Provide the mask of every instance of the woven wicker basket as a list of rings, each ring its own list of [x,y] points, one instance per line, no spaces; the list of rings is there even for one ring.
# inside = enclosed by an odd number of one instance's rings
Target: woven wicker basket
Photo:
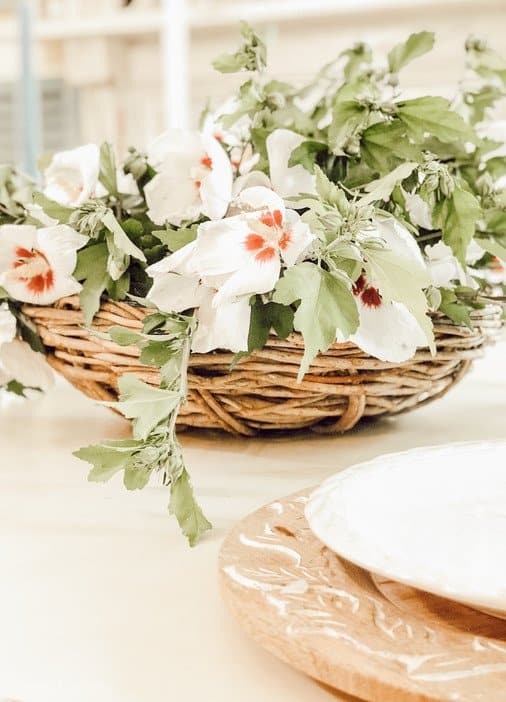
[[[402,364],[384,362],[371,357],[351,343],[336,343],[325,353],[319,355],[300,384],[296,378],[303,351],[302,338],[295,333],[284,341],[272,337],[265,348],[242,360],[233,371],[228,370],[234,354],[222,352],[191,355],[189,371],[189,398],[179,413],[178,426],[217,429],[244,436],[251,436],[263,431],[308,428],[321,433],[342,432],[353,427],[361,418],[397,414],[414,408],[442,396],[468,371],[473,360],[482,355],[483,348],[501,329],[501,309],[491,305],[472,313],[474,329],[454,326],[448,319],[438,316],[434,318],[437,355],[433,358],[427,350],[420,350],[412,359]],[[25,306],[24,313],[33,320],[48,352],[49,363],[83,393],[97,400],[115,400],[117,396],[117,380],[123,373],[134,373],[147,383],[158,385],[158,371],[139,364],[137,347],[120,347],[93,335],[84,327],[77,296],[62,300],[53,307]],[[94,328],[104,332],[114,324],[139,330],[147,310],[125,303],[108,301],[103,303],[94,320]]]

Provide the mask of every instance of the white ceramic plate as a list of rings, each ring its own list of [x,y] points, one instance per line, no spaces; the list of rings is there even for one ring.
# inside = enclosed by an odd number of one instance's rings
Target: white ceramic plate
[[[306,508],[306,518],[317,537],[339,555],[371,572],[426,591],[506,617],[506,441],[465,443],[416,449],[400,453],[385,455],[345,470],[324,482],[312,495]]]

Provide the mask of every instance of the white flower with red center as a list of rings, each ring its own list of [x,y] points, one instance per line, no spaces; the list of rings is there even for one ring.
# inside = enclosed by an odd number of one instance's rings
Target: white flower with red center
[[[12,381],[16,381],[28,388],[37,388],[43,390],[51,386],[53,379],[51,370],[42,354],[33,351],[26,342],[16,339],[16,320],[5,302],[0,307],[0,387],[6,385]]]
[[[288,129],[276,129],[266,138],[266,146],[268,155],[270,178],[274,189],[282,198],[289,199],[306,193],[311,194],[316,194],[315,177],[301,165],[288,166],[292,151],[308,139]]]
[[[56,153],[44,173],[45,179],[44,193],[48,198],[68,207],[78,207],[88,200],[94,198],[99,176],[100,156],[99,148],[94,144],[89,144],[75,149]]]
[[[195,308],[198,324],[192,340],[192,352],[203,353],[217,349],[226,349],[236,352],[247,350],[251,311],[249,297],[245,296],[216,305],[214,303],[220,278],[201,279],[195,268],[195,253],[196,243],[192,242],[168,257],[148,268],[147,272],[153,279],[153,286],[146,297],[164,312],[182,312]]]
[[[232,196],[232,168],[228,156],[215,138],[209,135],[174,129],[160,136],[148,148],[148,161],[157,173],[147,185],[144,190],[148,207],[148,215],[155,224],[162,225],[168,222],[177,226],[186,220],[193,221],[204,215],[212,219],[222,218],[225,214]]]
[[[0,284],[12,298],[19,301],[43,305],[50,304],[63,297],[80,292],[81,286],[72,276],[76,265],[77,251],[87,243],[87,237],[79,234],[67,225],[57,225],[38,229],[30,225],[2,225],[0,229]]]
[[[283,200],[270,189],[259,186],[246,189],[240,193],[235,203],[242,213],[214,222],[204,222],[199,228],[195,253],[196,268],[201,276],[225,276],[215,299],[215,304],[241,296],[271,292],[279,278],[282,265],[289,267],[301,260],[315,238],[309,228],[295,211],[285,208]]]
[[[404,362],[414,355],[418,347],[427,346],[427,337],[415,317],[404,304],[396,301],[384,301],[374,280],[369,280],[362,273],[352,288],[356,300],[359,313],[359,326],[356,332],[350,337],[351,341],[368,354],[381,360],[397,363]],[[403,225],[392,217],[378,217],[374,222],[374,230],[365,232],[366,236],[375,235],[382,239],[390,250],[417,268],[426,268],[422,255],[414,239]]]

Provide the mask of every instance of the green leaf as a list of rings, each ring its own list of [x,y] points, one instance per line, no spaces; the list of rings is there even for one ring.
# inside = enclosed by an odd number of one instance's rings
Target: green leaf
[[[406,161],[423,161],[422,149],[410,142],[406,132],[406,127],[400,120],[395,119],[390,122],[378,122],[370,126],[361,135],[361,157],[370,168],[380,173],[387,173]]]
[[[212,528],[211,523],[207,520],[198,504],[195,500],[191,483],[186,468],[181,473],[176,479],[171,482],[171,490],[169,506],[170,513],[175,515],[181,529],[189,542],[190,546],[194,546],[206,531]]]
[[[77,255],[77,265],[73,276],[79,281],[84,281],[80,296],[80,303],[85,323],[88,327],[91,325],[94,316],[100,307],[101,296],[108,284],[110,278],[107,272],[107,266],[109,253],[106,243],[97,243],[80,250]]]
[[[105,214],[102,216],[101,220],[105,227],[112,233],[114,245],[125,255],[129,255],[143,262],[146,262],[146,258],[143,252],[129,239],[111,210],[107,210]]]
[[[26,342],[27,342],[33,351],[41,353],[45,353],[45,348],[39,335],[36,327],[32,320],[21,312],[20,306],[9,300],[8,304],[10,312],[17,318],[17,330],[20,337]]]
[[[33,192],[33,201],[35,204],[40,206],[46,215],[57,220],[61,223],[67,224],[73,212],[72,208],[67,208],[48,198],[42,192]]]
[[[466,252],[469,244],[475,234],[477,221],[482,215],[480,204],[473,194],[456,186],[453,194],[441,202],[441,224],[444,243],[451,247],[454,254],[462,264],[466,266]]]
[[[301,164],[308,172],[313,173],[316,161],[319,154],[326,151],[328,147],[325,143],[313,140],[309,140],[303,142],[293,150],[289,158],[288,167],[292,167]]]
[[[27,389],[34,389],[32,388],[28,388],[19,382],[15,380],[11,380],[4,386],[1,387],[7,391],[20,397],[26,397],[25,393]]]
[[[172,411],[177,408],[180,401],[179,393],[169,390],[155,388],[145,383],[134,375],[124,375],[119,378],[118,384],[120,392],[119,402],[115,403],[105,403],[121,412],[126,417],[133,420],[133,433],[135,439],[145,440],[152,431],[167,418]]]
[[[109,334],[113,342],[114,342],[121,346],[128,346],[136,344],[142,337],[139,333],[123,327],[119,326],[114,326],[109,329]]]
[[[135,243],[139,243],[140,238],[144,235],[145,230],[143,225],[141,221],[132,217],[130,217],[122,221],[121,225],[124,231],[131,240]],[[150,228],[152,226],[150,223]]]
[[[446,98],[426,96],[398,103],[398,117],[406,127],[409,135],[416,141],[422,141],[427,133],[445,143],[462,140],[474,143],[477,139],[475,132],[463,119],[459,114],[452,110],[449,102]]]
[[[127,490],[134,490],[143,489],[149,482],[151,476],[152,470],[150,466],[145,466],[139,467],[127,465],[124,470],[123,483]]]
[[[485,118],[488,112],[494,105],[497,101],[502,99],[505,95],[504,88],[489,84],[482,86],[477,90],[464,93],[463,99],[470,113],[470,120],[472,124],[476,124],[482,122]]]
[[[489,80],[493,80],[497,78],[506,86],[506,59],[497,52],[487,46],[486,42],[480,39],[470,38],[466,43],[466,48],[468,60],[471,67],[478,75]]]
[[[355,100],[347,100],[345,101],[338,101],[334,106],[332,114],[332,122],[329,128],[328,134],[329,146],[333,153],[338,155],[343,154],[345,148],[353,137],[366,127],[369,114],[369,108]]]
[[[198,228],[198,224],[195,224],[190,227],[177,229],[155,230],[152,232],[155,237],[159,239],[162,243],[168,247],[169,251],[174,252],[196,239]]]
[[[131,440],[124,440],[120,441],[105,441],[102,443],[82,448],[72,454],[79,459],[94,465],[88,476],[88,480],[94,482],[106,482],[115,474],[124,468],[133,454],[142,447],[142,442]]]
[[[427,315],[428,305],[424,289],[430,286],[431,282],[430,276],[422,264],[397,254],[390,249],[364,245],[363,250],[366,261],[365,265],[367,276],[378,289],[384,302],[396,301],[404,304],[414,316],[425,333],[429,346],[435,353],[434,337],[432,323]]]
[[[129,292],[130,286],[130,271],[128,270],[117,280],[113,280],[109,278],[106,288],[108,294],[111,299],[116,300],[124,300]]]
[[[256,295],[252,304],[248,344],[248,350],[250,353],[255,350],[263,348],[267,342],[271,329],[274,328],[279,338],[285,339],[293,330],[293,324],[294,314],[290,307],[272,302],[264,304],[260,295]]]
[[[498,180],[500,178],[506,174],[506,160],[504,156],[499,156],[488,159],[485,164],[485,169],[491,176],[494,181]]]
[[[451,290],[440,287],[441,301],[438,309],[457,325],[464,325],[472,329],[472,322],[470,316],[468,307],[458,301],[456,294]]]
[[[218,71],[222,73],[233,73],[241,71],[262,71],[266,64],[266,49],[265,45],[247,22],[241,22],[240,29],[242,35],[245,41],[238,51],[232,54],[224,53],[219,55],[212,63],[213,67]]]
[[[506,261],[506,236],[501,240],[497,239],[487,238],[480,237],[476,238],[476,242],[487,252],[503,261]]]
[[[340,58],[345,57],[348,59],[344,67],[343,72],[345,78],[347,82],[353,81],[360,73],[363,69],[364,65],[367,66],[371,63],[373,58],[371,49],[366,43],[359,42],[349,49],[344,51],[340,54]]]
[[[360,207],[379,200],[388,201],[395,187],[411,175],[418,165],[417,163],[407,162],[399,166],[387,175],[362,187],[368,193],[359,199],[358,203]]]
[[[435,37],[433,32],[422,31],[422,32],[411,34],[406,41],[398,44],[388,53],[388,61],[390,72],[397,73],[403,67],[416,58],[419,57],[432,50],[434,45]]]
[[[100,152],[100,162],[99,181],[110,195],[118,196],[118,190],[116,168],[116,162],[113,148],[111,144],[105,142],[101,145]]]
[[[356,303],[349,287],[342,278],[328,272],[309,262],[302,262],[288,269],[275,287],[274,301],[286,305],[301,301],[294,316],[294,328],[302,333],[305,345],[305,351],[298,377],[300,381],[309,368],[312,361],[319,351],[325,352],[336,339],[338,328],[346,338],[357,330],[359,318]]]
[[[344,190],[338,185],[330,181],[323,171],[317,166],[315,166],[315,173],[316,177],[315,182],[316,191],[322,201],[336,207],[343,217],[348,212],[349,206]]]

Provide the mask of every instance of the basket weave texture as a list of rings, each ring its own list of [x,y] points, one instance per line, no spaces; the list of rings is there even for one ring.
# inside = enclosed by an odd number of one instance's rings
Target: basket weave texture
[[[433,357],[428,350],[419,350],[413,358],[402,364],[383,362],[368,355],[350,342],[337,343],[316,358],[301,383],[297,383],[297,373],[303,353],[303,342],[299,334],[292,334],[286,341],[271,336],[265,348],[240,361],[234,369],[229,370],[234,355],[226,351],[191,355],[189,367],[189,396],[178,417],[178,428],[195,427],[223,430],[237,435],[250,436],[262,431],[308,428],[321,433],[343,432],[351,428],[364,417],[392,415],[412,409],[444,395],[469,369],[473,360],[482,355],[484,346],[498,334],[501,328],[501,311],[498,306],[490,305],[472,313],[473,329],[454,325],[443,316],[434,317],[437,354]],[[97,400],[111,401],[117,399],[117,380],[124,373],[133,373],[149,384],[159,385],[158,370],[141,365],[137,347],[123,347],[92,334],[84,325],[77,295],[61,300],[52,307],[26,306],[22,310],[35,324],[48,353],[48,360],[54,369],[85,394]],[[148,310],[122,302],[104,301],[94,320],[93,328],[102,332],[116,324],[138,331]]]

